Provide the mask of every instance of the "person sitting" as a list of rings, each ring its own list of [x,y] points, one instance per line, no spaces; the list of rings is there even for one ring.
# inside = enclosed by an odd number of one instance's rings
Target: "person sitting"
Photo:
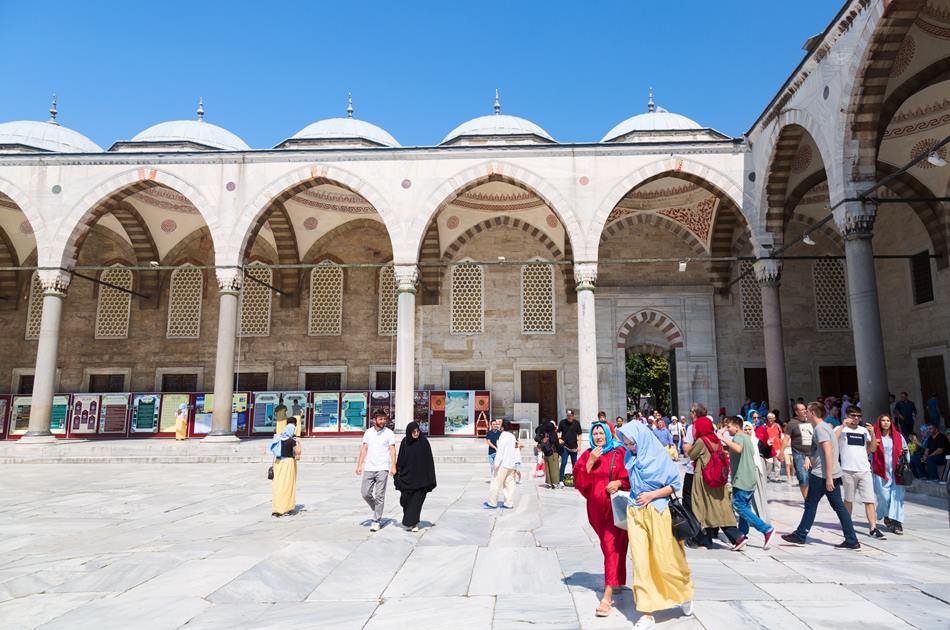
[[[938,467],[945,465],[947,452],[950,452],[950,440],[937,424],[930,424],[929,429],[927,443],[921,458],[923,478],[929,480],[939,480],[939,476]]]

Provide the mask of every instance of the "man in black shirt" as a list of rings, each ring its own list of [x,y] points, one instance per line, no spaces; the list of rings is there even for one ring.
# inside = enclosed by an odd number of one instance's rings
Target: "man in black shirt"
[[[565,470],[568,457],[571,459],[572,470],[576,463],[579,446],[579,441],[582,431],[580,426],[580,422],[576,421],[572,410],[567,410],[566,417],[558,424],[559,442],[561,448],[560,455],[559,487],[563,487],[563,483],[565,478]]]
[[[497,442],[502,433],[501,427],[502,421],[501,419],[496,419],[491,422],[490,429],[486,435],[486,441],[488,449],[488,461],[490,468],[490,476],[494,476],[494,466],[497,449]]]
[[[938,466],[944,463],[947,454],[950,449],[950,440],[937,424],[931,424],[929,428],[929,436],[927,442],[926,449],[921,462],[926,466],[927,479],[939,480],[938,470]]]

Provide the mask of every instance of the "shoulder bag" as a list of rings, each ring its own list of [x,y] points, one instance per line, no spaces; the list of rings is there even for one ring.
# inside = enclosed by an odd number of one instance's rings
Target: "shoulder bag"
[[[671,515],[671,521],[673,534],[676,539],[680,541],[692,539],[696,537],[701,531],[701,527],[699,522],[691,510],[685,507],[681,501],[677,496],[675,490],[670,496],[668,505]]]
[[[906,454],[902,453],[899,457],[894,473],[895,475],[895,481],[903,486],[908,487],[913,485],[913,475],[909,466]]]
[[[610,499],[614,526],[625,531],[627,530],[627,509],[629,505],[629,491],[619,490],[610,496]],[[608,476],[608,482],[612,481],[612,474],[615,456],[613,452],[611,454],[610,466]]]

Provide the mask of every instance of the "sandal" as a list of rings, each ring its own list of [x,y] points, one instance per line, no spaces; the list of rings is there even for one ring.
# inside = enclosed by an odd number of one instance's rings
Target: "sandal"
[[[602,601],[598,607],[595,611],[595,616],[601,618],[609,616],[611,611],[613,607],[613,602],[607,603]]]

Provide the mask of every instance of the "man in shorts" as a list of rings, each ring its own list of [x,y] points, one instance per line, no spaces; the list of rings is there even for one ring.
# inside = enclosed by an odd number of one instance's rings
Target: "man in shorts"
[[[796,476],[801,493],[804,499],[807,495],[809,484],[809,471],[811,467],[811,454],[814,429],[809,421],[806,406],[800,402],[794,405],[794,415],[788,423],[786,428],[791,440],[792,457]]]
[[[886,538],[877,526],[876,519],[876,501],[868,455],[875,452],[879,445],[874,435],[861,425],[862,411],[853,404],[849,409],[843,425],[835,429],[839,449],[842,474],[842,493],[846,509],[851,513],[854,502],[863,503],[869,526],[869,536],[881,540]]]

